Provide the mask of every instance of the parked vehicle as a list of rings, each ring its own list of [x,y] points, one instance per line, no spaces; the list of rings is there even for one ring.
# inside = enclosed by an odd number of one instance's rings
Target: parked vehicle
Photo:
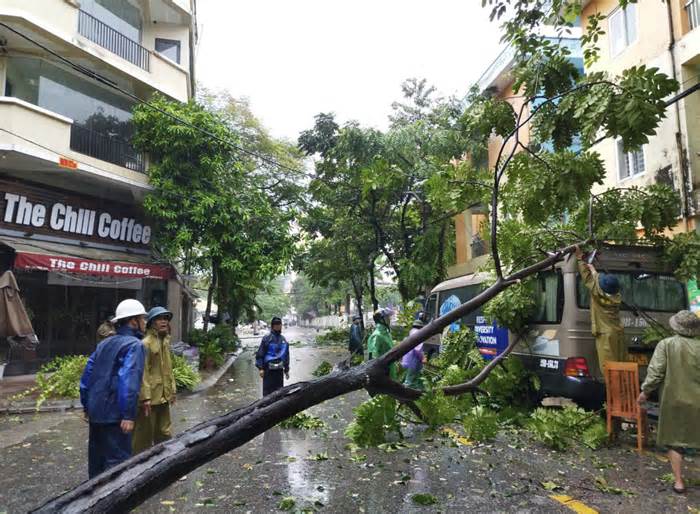
[[[536,311],[525,335],[514,351],[527,367],[537,373],[541,380],[543,395],[569,398],[588,408],[600,406],[605,398],[604,384],[596,353],[595,342],[590,329],[589,295],[578,274],[575,256],[570,256],[549,270],[539,273],[536,277]],[[623,306],[621,314],[630,359],[642,365],[643,377],[654,347],[643,344],[642,335],[650,323],[660,323],[667,326],[669,317],[679,310],[687,308],[688,300],[686,285],[676,280],[654,248],[634,246],[606,246],[598,254],[594,264],[599,271],[611,272],[617,276],[622,286]],[[426,311],[432,316],[439,316],[478,294],[489,281],[489,274],[478,273],[448,280],[434,287],[426,304]],[[488,324],[479,310],[464,317],[450,328],[458,329],[460,325],[469,326],[477,332],[479,349],[485,358],[491,358],[505,349],[515,335],[502,328]],[[439,345],[440,335],[430,338],[427,344]]]

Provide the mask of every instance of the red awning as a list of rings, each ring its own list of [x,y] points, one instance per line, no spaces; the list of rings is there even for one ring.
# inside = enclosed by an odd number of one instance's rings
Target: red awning
[[[10,237],[0,237],[0,242],[14,249],[16,254],[14,264],[14,268],[18,270],[39,270],[55,272],[124,278],[146,278],[166,280],[174,277],[174,269],[168,264],[156,264],[150,255],[110,251],[92,248]]]

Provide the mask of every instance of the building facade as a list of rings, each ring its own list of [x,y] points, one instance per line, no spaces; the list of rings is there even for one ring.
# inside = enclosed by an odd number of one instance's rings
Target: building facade
[[[158,93],[177,101],[188,101],[194,94],[194,52],[196,36],[196,6],[194,0],[3,0],[0,4],[0,192],[0,273],[11,269],[17,277],[26,306],[41,344],[34,350],[13,347],[9,342],[0,341],[0,360],[8,361],[4,374],[27,373],[55,355],[86,353],[94,349],[96,327],[111,316],[118,301],[135,296],[148,307],[162,304],[174,312],[173,338],[179,340],[191,325],[192,295],[174,266],[160,258],[152,245],[154,233],[141,205],[151,187],[147,181],[148,157],[133,149],[132,107]]]
[[[590,67],[590,71],[604,71],[613,76],[618,75],[627,67],[643,65],[656,68],[679,82],[683,91],[700,82],[700,0],[669,0],[665,2],[642,0],[622,10],[616,0],[593,0],[585,3],[582,20],[594,13],[601,13],[606,16],[605,34],[599,39],[600,59]],[[665,118],[647,144],[635,151],[625,152],[620,141],[606,139],[595,148],[603,158],[608,173],[601,189],[616,187],[643,186],[661,182],[672,186],[680,193],[683,204],[681,220],[676,230],[685,232],[698,229],[697,219],[700,203],[700,95],[695,93],[668,107]]]

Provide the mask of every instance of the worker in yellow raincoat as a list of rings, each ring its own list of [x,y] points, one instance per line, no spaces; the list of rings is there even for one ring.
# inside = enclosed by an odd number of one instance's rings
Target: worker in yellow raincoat
[[[666,448],[674,477],[673,490],[677,493],[684,493],[686,488],[682,475],[683,454],[690,449],[700,449],[700,384],[700,319],[689,311],[681,311],[670,318],[669,325],[676,334],[659,342],[648,367],[646,378],[641,387],[642,391],[638,399],[639,403],[646,402],[651,392],[663,386],[660,395],[660,413],[657,434],[657,445]]]
[[[592,265],[583,261],[583,253],[580,248],[576,246],[576,254],[579,270],[584,284],[590,293],[591,330],[596,342],[596,347],[600,371],[604,372],[605,363],[609,361],[617,362],[626,360],[626,353],[623,328],[620,317],[620,310],[622,298],[618,279],[613,275],[603,273],[599,274]]]
[[[139,407],[133,435],[133,449],[134,455],[154,445],[171,438],[171,420],[170,409],[176,400],[176,385],[174,377],[170,346],[169,324],[173,315],[163,307],[154,307],[147,313],[147,331],[142,343],[147,349],[146,360],[139,399]]]

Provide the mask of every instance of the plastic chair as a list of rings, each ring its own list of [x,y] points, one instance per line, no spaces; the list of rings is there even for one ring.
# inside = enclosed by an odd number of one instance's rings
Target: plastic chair
[[[637,449],[641,453],[646,440],[647,430],[647,412],[636,402],[640,391],[639,368],[638,363],[628,362],[605,362],[605,374],[607,405],[607,428],[609,436],[613,437],[613,418],[620,418],[627,422],[635,422],[637,426]]]

